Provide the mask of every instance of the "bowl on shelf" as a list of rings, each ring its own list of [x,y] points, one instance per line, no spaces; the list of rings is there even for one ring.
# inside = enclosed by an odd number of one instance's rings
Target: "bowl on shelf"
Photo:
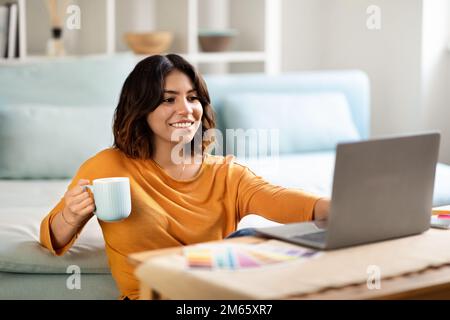
[[[228,29],[226,30],[199,30],[198,36],[199,40],[200,48],[205,52],[220,52],[227,51],[229,48],[233,38],[237,35],[237,31],[233,29]]]
[[[164,52],[171,46],[173,39],[173,33],[165,31],[156,31],[152,32],[128,32],[124,34],[124,39],[128,46],[132,49],[134,53],[139,54],[159,54]]]

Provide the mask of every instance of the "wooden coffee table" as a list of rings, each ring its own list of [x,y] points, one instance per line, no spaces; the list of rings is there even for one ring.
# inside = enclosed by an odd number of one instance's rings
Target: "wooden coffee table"
[[[339,288],[327,289],[311,294],[306,294],[293,296],[279,297],[282,299],[387,299],[450,299],[450,264],[445,264],[438,267],[432,267],[417,272],[413,272],[390,278],[382,278],[382,288],[374,290],[370,290],[366,283],[345,286]],[[130,255],[129,259],[132,263],[141,268],[146,268],[146,264],[151,263],[151,259],[165,255],[182,254],[182,247],[171,248],[144,252]],[[144,277],[138,278],[141,286],[140,293],[140,299],[149,299],[172,298],[163,287],[157,289],[150,287],[150,281]],[[267,239],[252,237],[243,237],[224,240],[221,242],[255,243],[259,243]],[[210,299],[214,299],[213,295]]]

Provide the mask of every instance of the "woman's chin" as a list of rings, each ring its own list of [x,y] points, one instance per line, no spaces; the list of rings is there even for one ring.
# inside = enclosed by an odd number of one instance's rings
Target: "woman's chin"
[[[194,138],[195,134],[199,127],[194,125],[191,126],[186,128],[173,128],[172,126],[171,139],[169,139],[173,142],[178,143],[181,139],[183,143],[188,143]]]
[[[187,132],[183,134],[179,134],[179,133],[174,136],[172,135],[171,139],[170,140],[171,142],[176,144],[180,143],[185,144],[189,143],[193,140],[194,136],[194,133],[188,132]]]

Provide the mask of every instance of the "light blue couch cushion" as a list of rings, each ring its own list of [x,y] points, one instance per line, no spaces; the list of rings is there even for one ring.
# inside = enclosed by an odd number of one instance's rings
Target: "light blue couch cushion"
[[[360,140],[359,133],[353,122],[352,117],[345,95],[339,92],[319,92],[321,93],[298,94],[256,93],[232,94],[225,99],[222,117],[228,128],[242,129],[246,130],[253,129],[276,129],[279,133],[279,153],[284,154],[288,153],[305,152],[335,149],[337,142],[346,142]],[[230,139],[227,139],[228,153],[236,150],[230,150]]]
[[[226,97],[236,94],[249,93],[304,94],[327,92],[340,92],[344,94],[348,102],[353,121],[362,139],[368,138],[370,130],[370,86],[368,77],[364,72],[357,70],[327,70],[323,71],[314,71],[285,73],[277,75],[243,74],[209,75],[204,76],[211,96],[213,106],[218,116],[218,127],[222,130],[226,128],[232,128],[233,123],[230,124],[223,121],[223,116],[227,111],[224,107],[224,101]],[[277,114],[274,109],[272,114]]]
[[[35,104],[14,105],[0,106],[0,178],[17,179],[60,178],[72,177],[80,165],[87,159],[99,151],[110,146],[113,142],[112,133],[112,123],[114,108],[110,106],[95,106],[91,105],[77,106],[62,106]]]
[[[129,53],[106,56],[69,57],[62,59],[52,59],[26,62],[22,64],[0,65],[0,105],[23,103],[36,103],[77,106],[82,105],[116,105],[124,81],[137,62],[136,57]]]

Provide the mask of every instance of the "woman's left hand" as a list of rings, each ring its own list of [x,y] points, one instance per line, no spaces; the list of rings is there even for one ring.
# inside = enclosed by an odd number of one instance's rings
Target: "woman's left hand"
[[[327,198],[320,198],[316,203],[314,207],[313,214],[313,220],[327,220],[329,215],[331,200]]]

